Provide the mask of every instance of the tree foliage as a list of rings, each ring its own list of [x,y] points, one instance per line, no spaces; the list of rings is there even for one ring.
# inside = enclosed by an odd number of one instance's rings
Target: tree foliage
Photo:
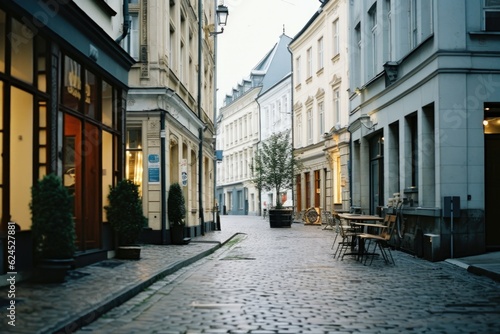
[[[73,258],[76,247],[75,242],[76,238],[73,217],[73,197],[69,194],[68,190],[64,187],[60,178],[54,174],[50,174],[45,176],[40,180],[35,183],[31,190],[31,197],[30,207],[32,218],[32,226],[31,228],[34,241],[34,248],[36,260],[45,259],[64,259]]]
[[[140,197],[138,186],[132,180],[124,179],[117,183],[116,187],[111,187],[108,196],[109,205],[105,206],[106,213],[108,222],[118,235],[120,245],[128,245],[136,243],[139,238],[141,232],[147,224],[147,219],[143,214],[142,201]]]
[[[253,182],[259,191],[263,189],[268,190],[274,190],[276,193],[276,208],[281,208],[282,206],[280,194],[282,190],[292,189],[294,177],[294,172],[300,168],[300,161],[294,157],[292,144],[288,132],[273,133],[266,141],[262,142],[261,146],[256,153],[254,157],[253,165],[250,166],[253,173]]]
[[[178,183],[173,183],[170,185],[167,203],[167,211],[169,220],[172,224],[179,225],[184,225],[184,219],[186,215],[186,211],[184,195],[183,195],[181,187]]]

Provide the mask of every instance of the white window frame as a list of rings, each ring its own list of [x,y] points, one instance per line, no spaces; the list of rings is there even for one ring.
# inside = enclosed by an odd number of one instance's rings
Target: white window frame
[[[318,71],[324,68],[324,40],[322,35],[318,40]]]
[[[321,140],[325,132],[325,122],[324,101],[320,101],[319,103],[318,101],[318,132],[319,140]]]
[[[130,30],[127,36],[124,41],[124,48],[135,61],[140,61],[140,57],[139,34],[139,14],[136,12],[130,12]]]
[[[312,144],[313,140],[313,122],[312,107],[308,109],[306,113],[307,121],[307,142],[308,144]]]
[[[313,67],[312,62],[312,47],[311,47],[307,49],[307,78],[311,78],[312,76]]]
[[[333,23],[332,33],[333,35],[333,56],[335,56],[339,54],[340,52],[340,45],[339,26],[339,19],[337,18]]]

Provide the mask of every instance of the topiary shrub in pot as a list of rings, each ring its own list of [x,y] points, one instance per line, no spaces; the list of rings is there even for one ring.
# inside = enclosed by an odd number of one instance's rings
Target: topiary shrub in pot
[[[185,244],[190,240],[185,240],[184,236],[184,232],[186,211],[184,195],[183,195],[181,187],[178,183],[172,183],[169,188],[169,191],[167,203],[167,208],[168,218],[170,223],[170,227],[172,243],[178,245]]]
[[[76,249],[75,242],[76,238],[73,214],[73,197],[63,185],[61,179],[54,174],[49,174],[37,181],[31,189],[31,197],[30,208],[32,219],[31,233],[32,231],[35,265],[35,272],[34,279],[39,282],[48,283],[54,283],[63,282],[65,278],[67,270],[71,268],[74,262],[74,253]]]
[[[132,180],[124,179],[117,183],[115,187],[110,186],[110,191],[108,195],[108,204],[105,208],[107,220],[110,224],[117,237],[118,245],[116,255],[117,258],[128,259],[139,259],[141,247],[137,243],[143,229],[147,224],[147,219],[143,214],[142,201],[140,197],[138,186]]]

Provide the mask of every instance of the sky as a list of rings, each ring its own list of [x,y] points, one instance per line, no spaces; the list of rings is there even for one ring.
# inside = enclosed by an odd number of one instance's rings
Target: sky
[[[229,13],[227,23],[223,33],[217,36],[217,85],[218,89],[217,104],[220,108],[223,104],[223,100],[226,94],[230,94],[233,88],[251,73],[252,68],[274,47],[283,32],[283,25],[286,35],[292,38],[302,29],[317,10],[321,4],[318,0],[225,0],[224,5],[228,7]]]

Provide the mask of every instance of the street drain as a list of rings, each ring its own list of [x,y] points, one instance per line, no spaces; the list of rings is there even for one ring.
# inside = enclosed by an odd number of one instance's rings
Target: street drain
[[[240,309],[242,306],[242,304],[232,304],[212,303],[204,303],[192,302],[191,306],[195,308],[202,309],[214,309],[231,308],[235,308]]]
[[[249,257],[235,256],[229,256],[221,259],[222,260],[256,260],[256,258]]]

